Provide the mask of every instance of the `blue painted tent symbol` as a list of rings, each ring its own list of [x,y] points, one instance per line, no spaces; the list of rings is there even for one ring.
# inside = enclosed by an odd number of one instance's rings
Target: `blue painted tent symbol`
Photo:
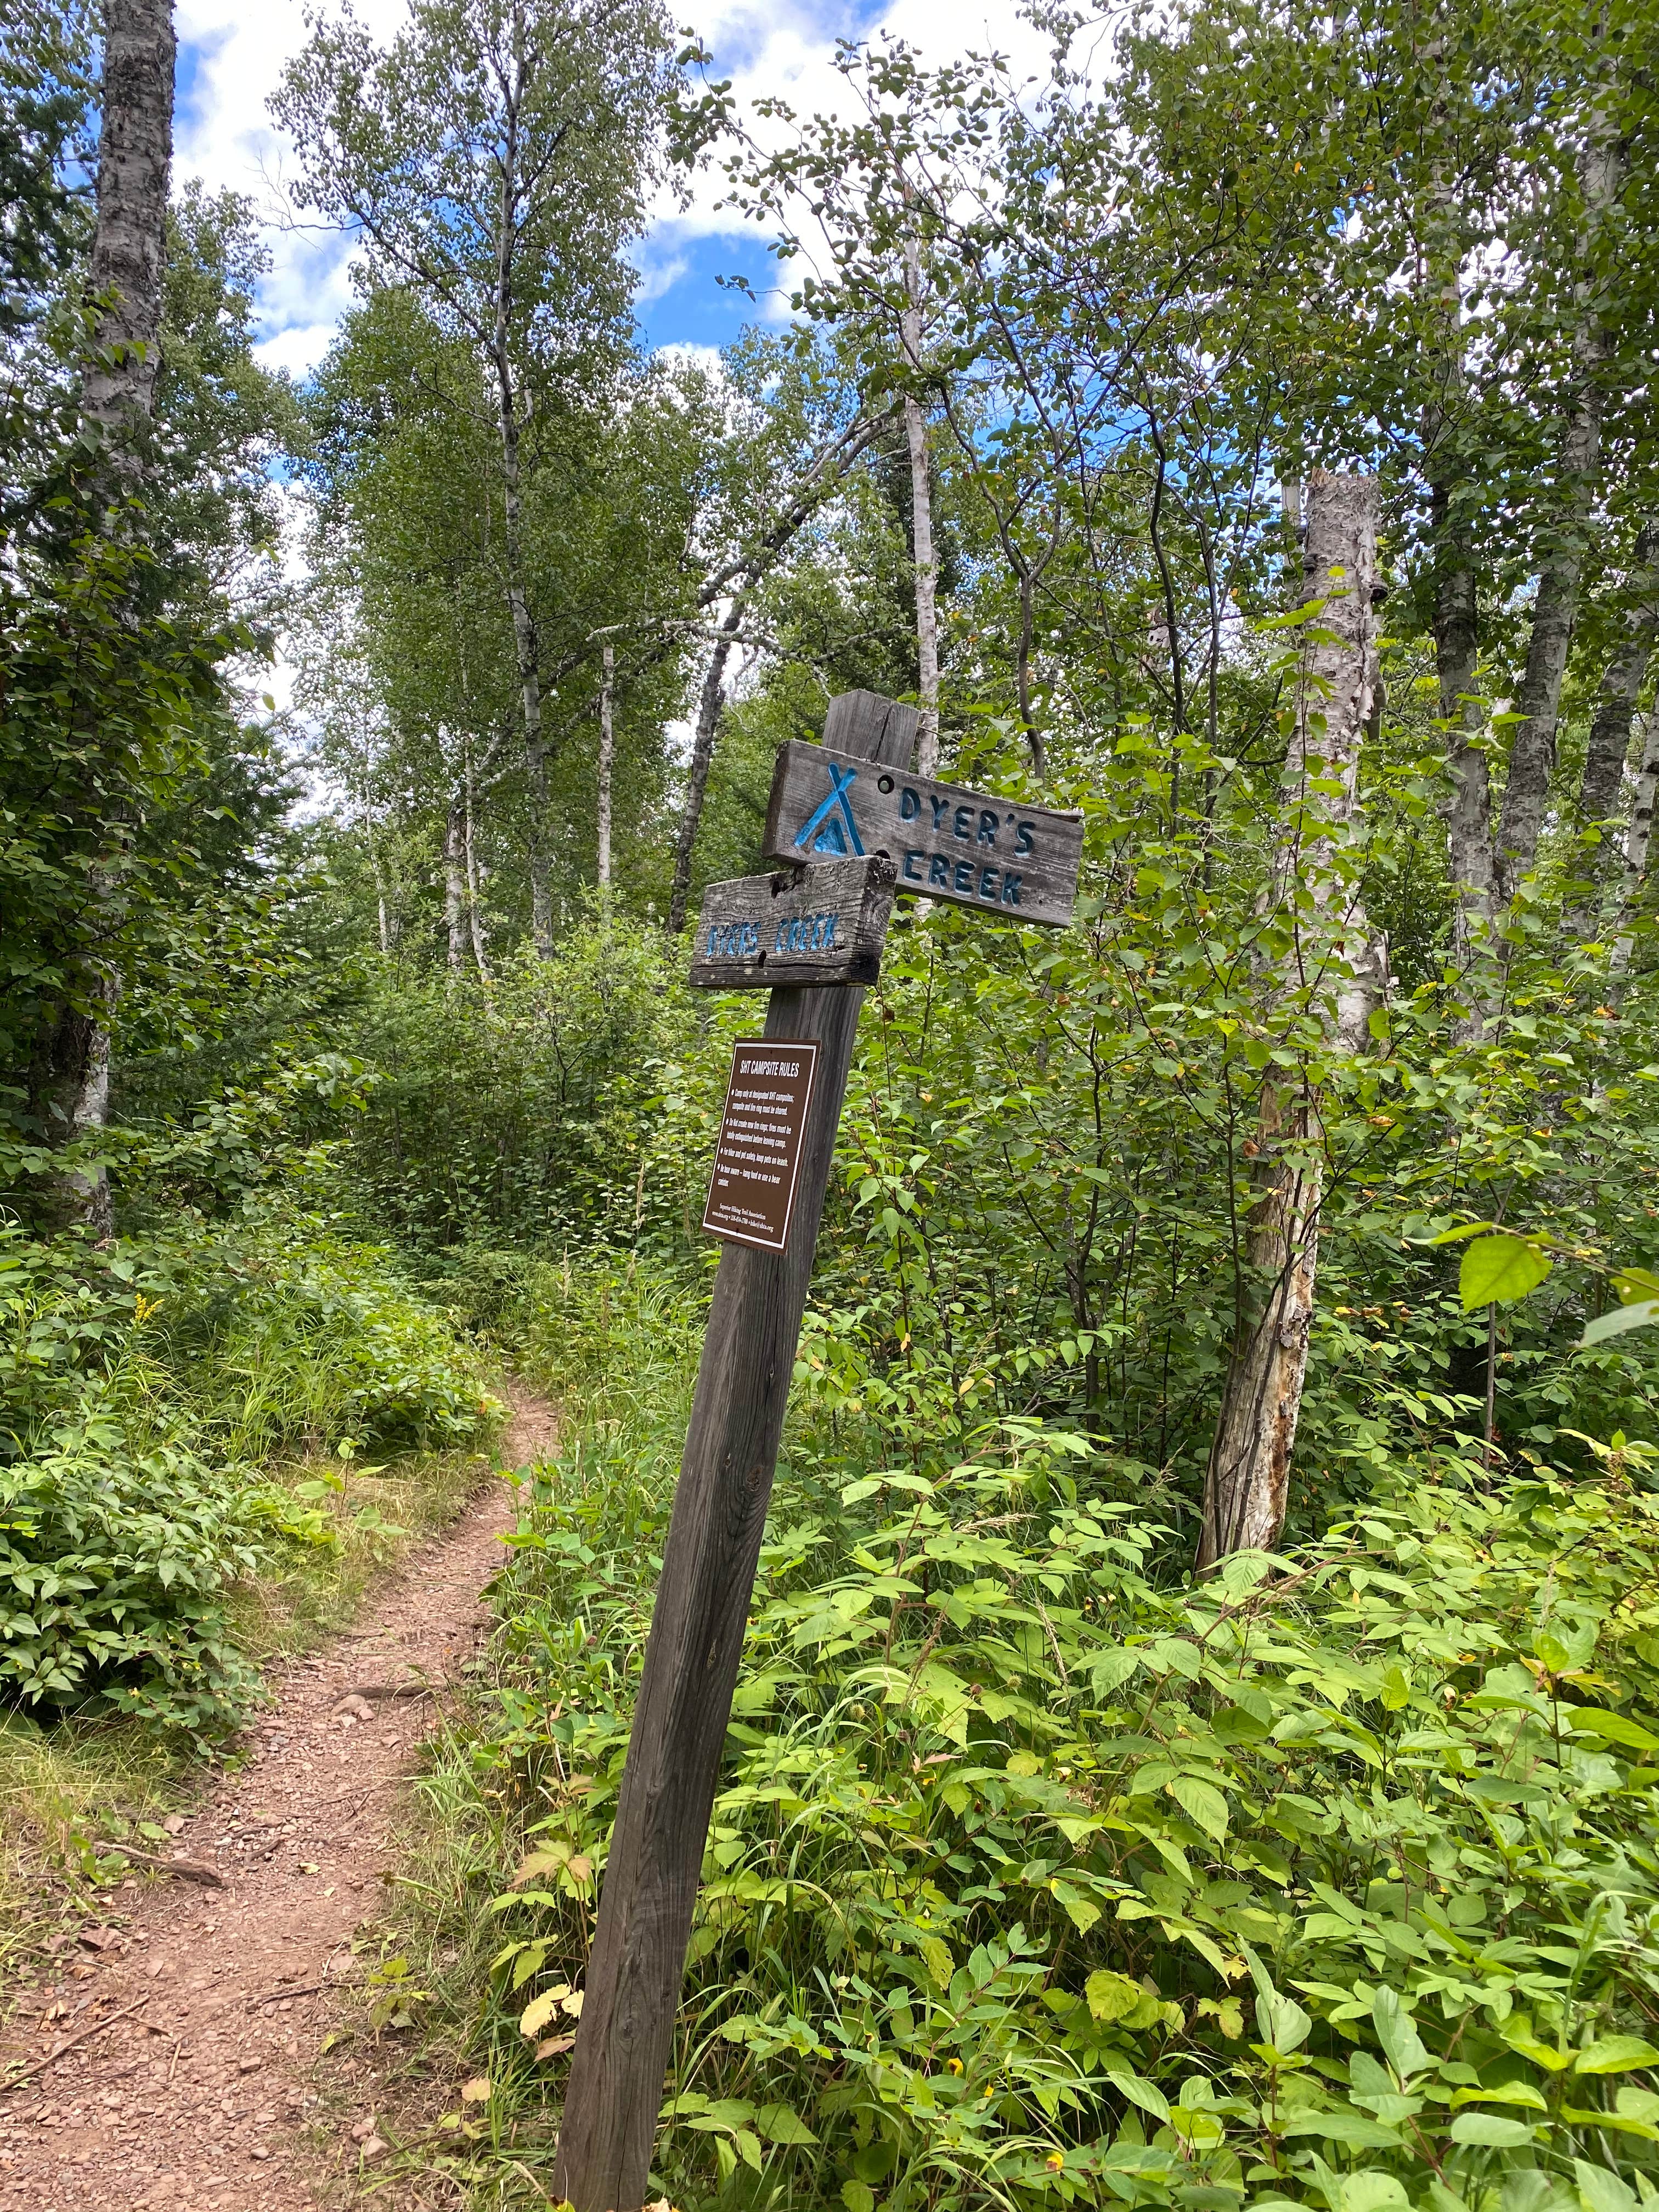
[[[861,857],[866,854],[848,793],[858,773],[857,769],[840,769],[834,763],[825,763],[831,785],[830,791],[803,826],[793,841],[796,848],[848,857]]]

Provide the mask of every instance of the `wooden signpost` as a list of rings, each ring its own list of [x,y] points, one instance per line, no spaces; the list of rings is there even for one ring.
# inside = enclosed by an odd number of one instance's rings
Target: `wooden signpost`
[[[773,987],[763,1036],[738,1042],[704,1226],[724,1241],[623,1779],[560,2135],[554,2192],[580,2212],[639,2212],[644,2199],[706,1840],[864,986],[875,979],[893,884],[1023,921],[1068,920],[1081,856],[1080,820],[910,775],[917,712],[863,691],[832,702],[823,746],[786,746],[769,812],[767,849],[796,868],[710,887],[698,925],[691,980],[719,988]],[[947,881],[931,874],[939,855],[948,858]],[[980,887],[994,870],[997,894]]]

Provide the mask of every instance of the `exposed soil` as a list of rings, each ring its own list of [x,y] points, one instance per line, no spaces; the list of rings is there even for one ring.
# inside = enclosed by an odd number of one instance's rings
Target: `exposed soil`
[[[319,2107],[316,2057],[352,1972],[351,1936],[374,1912],[399,1780],[433,1714],[432,1698],[472,1654],[485,1623],[478,1594],[501,1563],[501,1536],[513,1523],[511,1492],[499,1481],[482,1493],[446,1535],[413,1552],[375,1592],[357,1624],[272,1683],[273,1700],[250,1735],[247,1759],[181,1826],[170,1856],[216,1871],[222,1887],[159,1873],[136,1876],[111,1895],[107,1925],[87,1929],[39,1989],[25,1996],[0,2046],[0,2085],[40,2069],[0,2095],[0,2207],[38,2212],[308,2212],[380,2151],[370,2109],[351,2110],[350,2062],[341,2071],[344,2118]],[[551,1449],[552,1409],[520,1392],[504,1446],[507,1464],[526,1465]]]

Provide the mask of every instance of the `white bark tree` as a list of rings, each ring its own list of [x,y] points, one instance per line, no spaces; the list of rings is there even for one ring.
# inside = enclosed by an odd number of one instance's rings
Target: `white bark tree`
[[[622,250],[642,224],[672,64],[667,20],[654,0],[416,0],[408,27],[382,52],[354,21],[321,25],[286,73],[272,111],[295,140],[305,173],[295,200],[365,239],[383,275],[414,287],[434,319],[475,347],[489,383],[499,455],[501,511],[501,574],[514,641],[523,760],[530,793],[529,863],[532,939],[544,957],[552,951],[553,908],[549,781],[554,763],[543,714],[545,684],[526,535],[526,442],[537,405],[581,387],[591,397],[623,343],[632,281]]]
[[[1498,840],[1502,891],[1510,897],[1534,865],[1555,766],[1561,690],[1577,617],[1592,507],[1600,477],[1602,405],[1601,377],[1609,344],[1595,282],[1598,242],[1624,181],[1625,149],[1599,110],[1592,115],[1579,169],[1583,206],[1574,294],[1573,357],[1560,463],[1561,495],[1539,574],[1524,671],[1516,707],[1522,719],[1515,726]]]
[[[933,525],[932,476],[926,416],[916,393],[907,391],[902,403],[911,486],[911,531],[919,680],[919,716],[916,744],[916,768],[923,775],[937,775],[939,753],[939,669],[937,601],[938,570]],[[901,337],[907,369],[920,377],[923,363],[923,287],[919,250],[914,240],[906,242],[903,257],[905,303],[901,319]]]
[[[1341,849],[1357,818],[1359,752],[1378,682],[1376,619],[1377,486],[1373,477],[1316,471],[1307,482],[1304,599],[1325,602],[1304,649],[1266,917],[1285,917],[1285,948],[1264,981],[1277,1008],[1314,1011],[1331,1047],[1360,1051],[1382,987],[1383,955],[1367,923]],[[1281,1529],[1308,1358],[1324,1176],[1321,1075],[1305,1063],[1299,1075],[1271,1068],[1262,1085],[1256,1130],[1247,1146],[1255,1200],[1247,1222],[1234,1343],[1208,1462],[1196,1565],[1203,1571],[1236,1550],[1272,1548]]]
[[[176,52],[170,0],[109,0],[105,22],[94,229],[87,282],[95,306],[94,349],[83,377],[82,409],[99,433],[98,486],[107,528],[121,529],[121,502],[138,489],[143,471],[143,439],[152,416],[159,356]],[[92,1140],[108,1123],[112,1026],[121,997],[121,976],[111,959],[95,957],[84,964],[75,996],[64,1007],[52,1048],[57,1109],[70,1141]],[[99,1166],[66,1177],[68,1206],[106,1237],[114,1232],[107,1173]],[[97,868],[90,889],[105,942],[116,936],[125,912],[119,860]]]

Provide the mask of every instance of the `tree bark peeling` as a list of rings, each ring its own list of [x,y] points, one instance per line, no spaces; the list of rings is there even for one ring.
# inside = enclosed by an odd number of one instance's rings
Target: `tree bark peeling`
[[[1382,994],[1385,961],[1358,901],[1334,868],[1338,841],[1356,817],[1359,751],[1378,682],[1376,619],[1377,484],[1373,477],[1316,472],[1309,480],[1304,599],[1326,601],[1304,655],[1285,776],[1284,820],[1267,903],[1295,917],[1291,945],[1280,959],[1273,992],[1280,1005],[1308,997],[1322,1012],[1328,1033],[1352,1051],[1363,1048],[1370,1012]],[[1230,1363],[1207,1467],[1196,1566],[1202,1571],[1237,1549],[1272,1549],[1285,1518],[1314,1305],[1324,1159],[1319,1086],[1305,1070],[1298,1081],[1264,1083],[1250,1155],[1255,1199],[1247,1224],[1240,1304]]]

